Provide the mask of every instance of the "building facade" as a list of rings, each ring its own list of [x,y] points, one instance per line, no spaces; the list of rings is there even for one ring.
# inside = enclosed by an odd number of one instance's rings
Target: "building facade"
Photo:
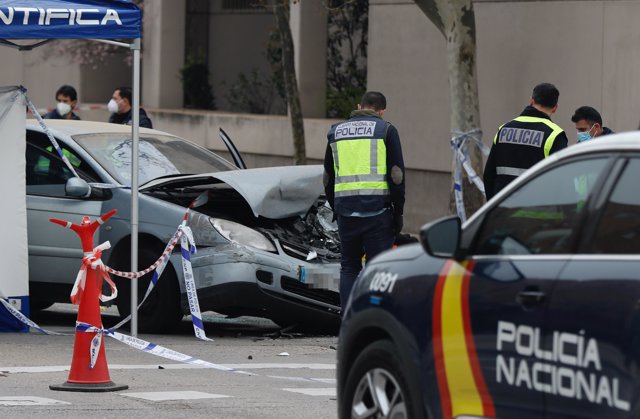
[[[477,71],[483,143],[489,145],[498,126],[517,115],[527,105],[533,86],[540,82],[553,82],[560,90],[559,109],[553,120],[566,130],[571,144],[575,141],[575,130],[570,120],[575,108],[590,104],[602,113],[605,125],[617,132],[638,129],[640,117],[640,27],[634,23],[640,15],[640,0],[474,0],[477,43]],[[248,0],[146,0],[144,7],[142,102],[151,115],[155,127],[177,134],[216,150],[225,149],[216,132],[220,126],[230,134],[251,166],[290,164],[293,148],[288,117],[281,115],[257,115],[184,109],[180,71],[188,56],[204,50],[217,105],[226,109],[228,89],[240,72],[266,74],[269,70],[264,54],[275,20],[270,12],[253,8]],[[423,223],[449,213],[451,174],[448,74],[444,37],[411,0],[369,0],[368,89],[383,91],[389,100],[386,118],[397,126],[401,136],[407,168],[407,193],[406,222],[408,231],[416,232]],[[82,103],[106,104],[114,87],[130,83],[131,71],[118,56],[97,68],[70,63],[64,56],[51,56],[40,50],[24,53],[2,48],[3,71],[0,75],[1,84],[24,84],[38,107],[53,107],[55,90],[63,83],[77,86]],[[327,130],[332,120],[325,119],[327,12],[320,0],[304,0],[292,6],[291,23],[305,124],[307,151],[310,162],[322,162]],[[82,110],[78,113],[85,119],[107,120],[106,110]]]

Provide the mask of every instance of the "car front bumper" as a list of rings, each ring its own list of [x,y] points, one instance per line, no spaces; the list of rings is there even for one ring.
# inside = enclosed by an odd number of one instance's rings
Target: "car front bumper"
[[[233,315],[253,315],[270,318],[306,314],[313,316],[325,313],[331,317],[339,315],[340,309],[338,290],[340,263],[309,262],[300,260],[284,254],[278,254],[252,249],[232,243],[221,246],[198,248],[197,253],[190,257],[201,310]],[[175,253],[171,259],[180,277],[182,277],[180,254]],[[183,281],[180,281],[183,306],[188,313],[188,305]]]

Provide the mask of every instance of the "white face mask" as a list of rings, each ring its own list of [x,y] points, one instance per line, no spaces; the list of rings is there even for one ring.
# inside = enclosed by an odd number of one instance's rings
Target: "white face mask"
[[[72,109],[70,105],[66,103],[62,102],[58,102],[56,106],[57,112],[58,112],[60,116],[64,116],[68,114]]]
[[[107,107],[108,111],[112,113],[117,113],[119,107],[117,102],[113,99],[112,99],[108,102]]]

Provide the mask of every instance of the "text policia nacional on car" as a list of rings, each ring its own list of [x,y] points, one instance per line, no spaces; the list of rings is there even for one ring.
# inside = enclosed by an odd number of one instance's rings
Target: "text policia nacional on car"
[[[585,370],[592,367],[597,371],[603,370],[597,340],[581,334],[553,331],[552,347],[543,349],[540,328],[523,325],[517,325],[511,322],[499,321],[497,328],[497,353],[504,350],[513,351],[524,358],[518,361],[513,357],[508,357],[498,354],[496,358],[496,381],[537,391],[579,400],[587,400],[592,403],[605,404],[611,407],[626,411],[630,410],[630,402],[619,398],[620,387],[618,379]]]

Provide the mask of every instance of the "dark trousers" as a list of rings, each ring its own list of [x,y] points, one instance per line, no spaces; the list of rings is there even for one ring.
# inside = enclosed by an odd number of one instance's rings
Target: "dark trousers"
[[[348,301],[350,293],[356,279],[362,268],[363,256],[366,255],[366,259],[370,260],[383,251],[391,248],[394,241],[394,234],[392,224],[392,215],[389,209],[380,214],[370,217],[356,217],[338,216],[338,225],[341,244],[340,296],[341,306],[344,311]]]

